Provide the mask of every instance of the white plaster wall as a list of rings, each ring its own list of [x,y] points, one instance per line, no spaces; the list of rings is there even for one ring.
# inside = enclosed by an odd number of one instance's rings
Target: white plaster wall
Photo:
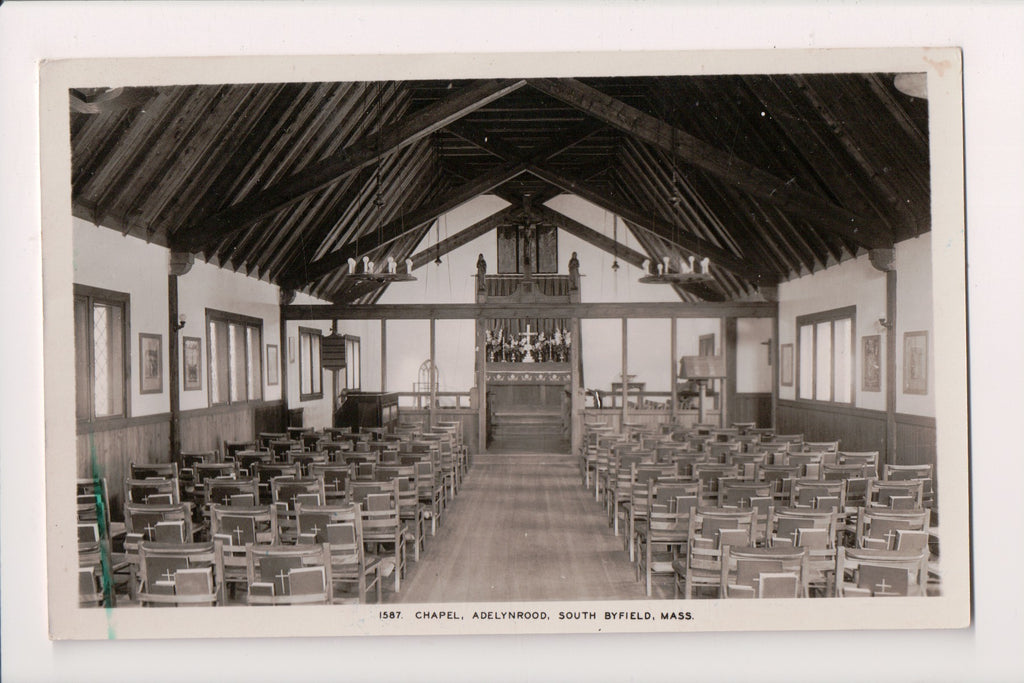
[[[288,321],[286,325],[287,341],[282,346],[282,353],[287,354],[288,361],[287,366],[288,377],[287,398],[288,409],[303,408],[303,426],[319,429],[332,426],[333,414],[333,405],[335,393],[332,372],[322,371],[322,379],[323,399],[300,400],[300,392],[298,368],[299,353],[298,340],[298,327],[319,329],[325,337],[331,333],[331,325],[329,321]],[[322,304],[326,302],[299,292],[295,297],[294,304]]]
[[[381,320],[339,320],[338,325],[338,333],[360,337],[360,359],[361,391],[377,392],[381,390],[381,377],[380,373],[381,363],[380,350]]]
[[[407,320],[387,320],[387,391],[411,392],[414,388],[414,384],[418,379],[419,368],[423,362],[429,359],[429,320]]]
[[[779,288],[779,344],[795,343],[795,320],[797,316],[852,305],[856,306],[855,365],[855,406],[885,411],[885,333],[876,322],[886,313],[885,274],[872,267],[866,254],[825,270],[782,284]],[[931,271],[931,235],[926,235],[899,243],[895,248],[897,275],[897,327],[892,333],[896,334],[897,390],[896,412],[934,417],[934,369],[935,365]],[[927,395],[905,395],[902,391],[903,332],[921,330],[929,332],[929,390]],[[861,389],[862,367],[861,346],[863,336],[881,334],[882,387],[879,392],[866,392]],[[798,378],[794,377],[794,387],[779,387],[780,399],[793,399]]]
[[[671,351],[671,319],[634,318],[627,320],[627,358],[628,374],[637,375],[633,381],[645,383],[647,391],[670,391],[673,366]]]
[[[899,243],[895,252],[898,276],[897,297],[897,308],[896,349],[898,385],[896,407],[896,412],[935,417],[935,373],[936,361],[934,337],[933,310],[942,315],[942,302],[933,302],[932,289],[931,249],[932,245],[931,233],[927,233],[921,237]],[[903,355],[904,332],[928,331],[928,374],[927,395],[903,394]]]
[[[794,356],[798,353],[796,346],[796,320],[798,316],[849,306],[856,306],[856,329],[854,343],[854,394],[856,407],[885,411],[885,339],[883,334],[881,341],[882,384],[879,392],[865,392],[861,390],[862,366],[861,350],[862,336],[879,334],[877,321],[886,311],[885,274],[875,269],[866,254],[822,271],[779,285],[779,344],[794,343]],[[779,397],[783,399],[794,399],[799,379],[794,357],[794,385],[789,387],[780,386]]]
[[[267,345],[278,345],[280,354],[279,294],[277,286],[197,260],[188,273],[178,278],[179,313],[186,314],[186,323],[178,337],[188,336],[201,338],[201,390],[184,391],[184,381],[182,375],[180,407],[184,410],[209,407],[209,381],[208,352],[205,325],[206,308],[263,319],[261,359],[263,364],[263,396],[266,401],[281,400],[281,384],[268,386]],[[184,350],[179,348],[182,360]],[[180,372],[184,372],[183,361]],[[166,298],[163,305],[166,311]]]
[[[737,385],[736,389],[738,393],[766,393],[771,391],[771,367],[768,362],[768,347],[762,343],[769,341],[772,335],[772,320],[768,318],[739,318],[737,322],[737,336],[736,367]],[[773,357],[772,361],[775,362],[775,351],[772,350]]]
[[[619,381],[622,363],[621,356],[621,321],[617,319],[584,319],[580,321],[581,327],[581,348],[585,388],[610,391],[612,382]]]
[[[128,351],[130,360],[130,374],[129,415],[137,416],[169,412],[167,284],[168,251],[161,247],[147,243],[132,237],[126,237],[110,229],[95,226],[73,217],[74,282],[129,294],[130,298]],[[162,338],[163,392],[156,394],[141,394],[139,383],[139,333],[158,333]]]

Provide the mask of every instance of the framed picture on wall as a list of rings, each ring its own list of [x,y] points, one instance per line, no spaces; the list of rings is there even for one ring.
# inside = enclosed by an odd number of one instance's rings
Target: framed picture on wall
[[[162,392],[162,338],[159,334],[139,333],[140,394],[150,394]]]
[[[186,337],[183,337],[183,382],[185,391],[197,390],[201,390],[201,349],[202,339],[195,337]]]
[[[782,386],[793,386],[794,376],[793,370],[794,358],[794,345],[790,343],[780,345],[780,382]]]
[[[881,370],[880,335],[867,335],[862,338],[862,391],[871,392],[881,392]]]
[[[927,331],[915,331],[904,333],[903,374],[903,393],[925,395],[928,390],[928,372]]]
[[[266,349],[267,367],[267,385],[277,385],[279,382],[279,355],[278,346],[268,344]]]

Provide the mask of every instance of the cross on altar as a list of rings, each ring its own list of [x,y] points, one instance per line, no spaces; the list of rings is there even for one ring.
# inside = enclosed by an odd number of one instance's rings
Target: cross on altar
[[[523,358],[523,362],[534,362],[534,359],[532,355],[532,351],[534,348],[531,337],[538,336],[539,333],[531,332],[531,326],[528,324],[526,328],[526,332],[520,333],[520,335],[526,338],[524,348],[526,352]]]

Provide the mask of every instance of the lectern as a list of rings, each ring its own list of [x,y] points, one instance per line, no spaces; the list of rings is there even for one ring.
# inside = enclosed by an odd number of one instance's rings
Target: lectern
[[[683,356],[680,361],[680,378],[696,382],[699,388],[699,415],[698,422],[702,424],[705,422],[705,401],[707,384],[709,380],[718,379],[726,377],[726,366],[724,356]],[[720,408],[718,418],[719,426],[722,427],[722,412]]]

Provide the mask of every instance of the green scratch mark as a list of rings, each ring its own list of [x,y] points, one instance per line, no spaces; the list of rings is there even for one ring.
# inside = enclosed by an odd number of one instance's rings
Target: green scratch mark
[[[94,434],[89,432],[89,443],[93,490],[96,501],[97,517],[97,523],[99,528],[101,568],[101,577],[107,623],[107,637],[111,640],[116,639],[116,634],[113,624],[112,615],[114,587],[111,566],[109,539],[109,531],[106,524],[106,505],[102,494],[103,490],[102,479],[94,441]]]

